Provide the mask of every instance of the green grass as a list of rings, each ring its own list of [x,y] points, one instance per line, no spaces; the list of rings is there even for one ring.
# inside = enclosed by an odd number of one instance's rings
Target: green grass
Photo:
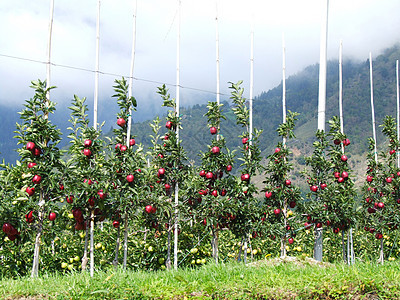
[[[398,264],[393,262],[387,262],[384,266],[365,263],[359,263],[352,267],[340,264],[321,266],[305,262],[272,264],[267,261],[251,266],[235,263],[220,264],[216,265],[212,263],[197,269],[186,269],[175,271],[164,271],[152,272],[136,271],[122,272],[104,271],[96,272],[92,279],[87,273],[75,273],[66,275],[58,274],[44,275],[37,279],[25,278],[10,280],[3,278],[0,282],[0,299],[18,299],[24,297],[31,299],[205,299],[349,299],[353,298],[366,299],[400,299],[400,269]]]

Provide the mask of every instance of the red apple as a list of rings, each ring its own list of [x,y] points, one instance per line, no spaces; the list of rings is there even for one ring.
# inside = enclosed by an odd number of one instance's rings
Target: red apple
[[[351,143],[349,139],[347,138],[343,140],[344,147],[345,146],[349,146]]]
[[[339,178],[340,177],[340,173],[338,172],[334,172],[334,176],[335,178]]]
[[[158,173],[160,176],[164,176],[165,172],[165,169],[163,168],[159,168]]]
[[[60,184],[59,186],[60,190],[64,190],[64,188],[63,184]]]
[[[167,121],[165,126],[166,126],[167,129],[171,129],[173,125],[174,124],[170,121]]]
[[[213,190],[212,193],[213,196],[216,197],[218,196],[218,191],[217,190]]]
[[[392,181],[392,177],[388,177],[387,179],[386,177],[386,182],[389,183],[393,182]]]
[[[349,159],[348,158],[346,155],[342,155],[341,158],[342,161],[345,162]]]
[[[248,140],[248,138],[244,137],[246,138],[242,138],[242,144],[247,144]]]
[[[51,212],[48,217],[50,221],[54,221],[56,218],[56,213],[55,212]]]
[[[343,183],[345,179],[342,177],[340,177],[337,179],[338,183]]]
[[[91,207],[95,206],[95,201],[94,197],[90,197],[88,200],[88,202]]]
[[[295,201],[291,201],[289,204],[290,208],[294,208],[296,206],[296,202]]]
[[[201,170],[199,173],[199,174],[201,177],[205,177],[206,175],[206,174],[205,170]]]
[[[279,215],[281,211],[278,207],[277,209],[274,209],[274,213],[275,215]]]
[[[32,168],[37,165],[37,164],[33,162],[29,162],[27,166],[29,167],[27,168]]]
[[[227,192],[226,189],[222,189],[220,193],[222,195],[220,196],[225,196]]]
[[[135,139],[130,139],[129,144],[130,146],[134,146],[136,142],[135,143]]]
[[[13,227],[10,223],[4,223],[2,229],[5,234],[6,234],[10,233]]]
[[[127,174],[126,180],[130,183],[134,181],[134,175],[130,174],[128,176]]]
[[[214,176],[212,172],[207,172],[205,176],[207,179],[212,179]]]
[[[286,187],[287,186],[290,186],[291,184],[291,182],[288,178],[285,182]]]
[[[170,184],[166,183],[164,186],[166,190],[170,190],[171,187]]]
[[[28,187],[27,186],[26,191],[30,197],[31,196],[34,194],[35,190],[35,189],[33,186],[32,188]]]
[[[106,198],[106,194],[102,191],[104,190],[99,190],[97,193],[100,199],[103,200]]]
[[[127,124],[126,123],[125,119],[121,118],[120,117],[117,121],[117,125],[121,127],[123,127]]]
[[[247,172],[246,174],[242,174],[241,176],[241,180],[244,181],[249,181],[250,180],[250,176]]]
[[[33,183],[36,184],[40,184],[40,183],[42,179],[43,178],[39,175],[34,175],[33,179],[32,180]]]
[[[377,205],[378,208],[384,208],[384,203],[383,202],[379,202]]]
[[[348,172],[344,171],[343,171],[341,175],[341,177],[345,178],[344,179],[348,178],[349,174],[348,176]]]
[[[372,182],[373,180],[373,176],[367,175],[367,179],[365,179],[369,182]]]
[[[217,128],[215,127],[211,127],[210,129],[210,133],[213,135],[215,135],[217,132]]]
[[[36,146],[34,142],[28,142],[26,145],[26,149],[30,151],[33,151],[34,150]]]
[[[148,205],[145,207],[145,211],[149,214],[152,213],[153,209],[154,208],[150,205]]]
[[[376,212],[376,209],[371,207],[367,209],[368,213],[370,213],[371,214]]]
[[[321,228],[322,227],[322,223],[321,222],[317,222],[315,226],[318,228]]]
[[[340,232],[340,229],[338,228],[334,228],[333,231],[336,235],[337,234]]]
[[[313,192],[317,192],[318,188],[318,186],[314,185],[312,186],[310,186],[310,190]]]
[[[120,147],[120,151],[123,152],[125,152],[127,150],[127,146],[125,145],[121,145]]]
[[[289,244],[293,244],[294,240],[293,238],[289,238],[288,241]]]
[[[268,198],[270,198],[272,196],[272,192],[268,191],[265,192],[265,197]]]
[[[227,173],[228,172],[232,171],[233,168],[232,165],[227,165],[226,168]]]
[[[36,156],[40,156],[41,152],[42,153],[41,149],[36,147],[35,149],[34,147],[33,154]]]
[[[118,142],[115,146],[115,150],[120,150],[120,149],[122,145],[119,143]]]
[[[277,147],[276,149],[275,147],[275,153],[277,153],[281,151],[281,149]]]
[[[92,153],[90,149],[86,148],[83,150],[83,154],[88,157],[92,155]]]
[[[214,146],[214,148],[213,146],[211,150],[213,154],[219,154],[220,152],[220,148],[218,146]]]
[[[73,203],[74,196],[72,195],[68,196],[66,196],[66,199],[67,203],[71,204],[72,203]]]
[[[338,139],[335,139],[334,142],[335,145],[338,145],[342,142]]]
[[[383,238],[383,234],[378,232],[378,233],[375,234],[376,239],[382,239]]]
[[[396,153],[396,150],[392,149],[389,151],[390,156],[391,155],[392,155]]]
[[[115,220],[113,222],[113,227],[115,228],[119,228],[120,224],[119,221]]]
[[[327,184],[325,183],[321,183],[320,186],[321,190],[324,190],[327,186]]]
[[[84,142],[84,147],[91,147],[92,143],[92,140],[88,139],[87,138]]]

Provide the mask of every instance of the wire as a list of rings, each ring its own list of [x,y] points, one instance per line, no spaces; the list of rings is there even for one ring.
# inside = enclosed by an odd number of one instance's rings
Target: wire
[[[50,63],[51,66],[69,69],[93,73],[96,73],[96,71],[91,69],[80,67],[62,64]],[[45,64],[49,64],[49,62],[42,61],[38,60],[15,56],[0,53],[0,57],[3,57],[31,62]],[[166,84],[166,85],[175,87],[178,85],[171,83],[167,83],[143,78],[135,77],[133,75],[132,79],[136,81],[140,81],[145,82],[159,84]],[[216,92],[203,89],[199,88],[179,85],[180,88],[190,90],[202,92],[216,95]],[[115,73],[110,72],[98,71],[99,74],[110,76],[119,77],[131,78],[131,76],[127,76]],[[228,94],[220,93],[218,94],[225,96],[229,96]]]

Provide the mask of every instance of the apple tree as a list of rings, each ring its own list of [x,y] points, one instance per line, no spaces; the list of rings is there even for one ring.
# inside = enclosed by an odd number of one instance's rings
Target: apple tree
[[[369,140],[370,150],[367,156],[367,169],[366,180],[363,189],[364,199],[361,219],[363,223],[365,231],[374,235],[376,239],[380,241],[380,263],[384,260],[383,238],[385,234],[389,235],[390,232],[398,228],[400,224],[399,212],[400,204],[400,193],[399,189],[400,179],[400,169],[398,165],[397,156],[399,149],[399,142],[397,138],[396,123],[393,117],[385,116],[382,126],[382,133],[389,139],[383,151],[379,155],[379,160],[376,160],[374,142],[373,138]]]
[[[262,131],[255,128],[250,128],[250,121],[249,110],[246,105],[246,100],[243,96],[244,89],[240,86],[242,82],[240,80],[237,84],[231,83],[231,98],[234,104],[233,111],[236,117],[236,123],[246,130],[239,136],[242,145],[240,149],[242,156],[238,158],[241,162],[241,176],[236,181],[236,194],[229,203],[230,215],[235,214],[234,220],[231,220],[230,230],[234,233],[236,237],[242,240],[238,257],[239,261],[243,243],[244,245],[244,260],[246,263],[247,249],[247,241],[250,235],[257,237],[259,233],[256,230],[257,224],[260,220],[259,211],[259,202],[256,196],[258,191],[256,186],[251,180],[261,169],[261,152],[259,148],[259,138]],[[252,131],[252,135],[250,137],[250,131]]]
[[[292,163],[289,161],[291,152],[286,143],[278,142],[273,154],[269,155],[265,173],[267,177],[263,182],[265,186],[263,190],[265,196],[262,208],[263,212],[261,227],[263,233],[269,235],[273,240],[278,236],[281,240],[281,256],[286,256],[286,243],[292,244],[296,235],[295,231],[297,224],[295,216],[293,216],[290,209],[300,204],[302,199],[299,188],[293,185],[290,179],[290,172],[293,168]],[[287,142],[295,136],[293,132],[298,113],[288,111],[286,122],[279,125],[277,131],[279,135]]]
[[[15,191],[9,191],[14,198],[9,209],[20,214],[26,212],[24,225],[19,221],[18,230],[25,226],[35,233],[34,253],[31,277],[37,277],[39,269],[40,252],[43,236],[44,230],[49,228],[56,219],[59,208],[56,204],[62,194],[62,177],[65,169],[61,157],[62,153],[58,146],[61,134],[60,130],[48,119],[55,111],[55,103],[48,98],[50,90],[55,87],[47,87],[45,81],[31,81],[35,93],[32,99],[26,101],[24,110],[20,113],[21,123],[17,123],[16,139],[23,147],[17,150],[20,156],[14,171],[8,174],[15,179],[11,182]],[[12,223],[2,230],[7,234],[11,240],[17,238],[18,232]],[[11,217],[15,220],[16,214]]]
[[[89,125],[89,121],[87,113],[88,109],[85,103],[86,98],[80,98],[74,94],[74,98],[70,107],[71,113],[70,121],[71,127],[67,128],[72,132],[69,134],[70,142],[69,153],[70,157],[67,162],[68,172],[65,186],[66,200],[68,206],[72,211],[75,223],[74,227],[75,231],[86,230],[86,235],[84,253],[82,259],[82,270],[86,269],[88,260],[87,256],[89,229],[90,227],[90,273],[93,274],[94,267],[93,240],[95,222],[102,221],[106,217],[107,203],[107,193],[110,188],[109,177],[104,167],[105,161],[105,143],[101,136],[101,129],[96,129]]]
[[[123,267],[125,270],[127,263],[128,237],[128,223],[130,218],[134,217],[137,211],[140,207],[140,204],[145,195],[143,191],[145,185],[143,172],[142,171],[145,165],[145,162],[142,145],[137,145],[134,136],[129,135],[128,139],[129,122],[131,122],[131,113],[136,110],[137,103],[135,97],[128,97],[128,86],[126,81],[123,77],[121,80],[115,80],[115,84],[114,89],[116,93],[113,97],[117,98],[117,103],[120,109],[117,118],[117,123],[118,127],[113,129],[115,139],[115,143],[111,145],[110,155],[107,161],[107,166],[111,171],[109,180],[112,182],[113,187],[110,192],[112,198],[109,202],[112,216],[112,226],[117,229],[117,235],[115,253],[114,266],[116,267],[118,263],[118,257],[120,242],[120,227],[124,225],[124,246]]]

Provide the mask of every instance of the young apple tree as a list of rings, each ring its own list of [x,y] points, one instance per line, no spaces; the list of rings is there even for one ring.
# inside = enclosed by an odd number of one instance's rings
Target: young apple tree
[[[289,174],[293,167],[289,160],[291,153],[286,143],[279,142],[273,154],[269,155],[265,175],[268,177],[262,182],[266,185],[263,190],[265,193],[265,200],[262,208],[264,212],[261,225],[263,232],[268,235],[274,240],[277,235],[281,240],[281,256],[286,257],[286,247],[287,243],[292,244],[296,235],[295,231],[297,224],[295,216],[291,216],[291,212],[290,208],[293,208],[301,202],[300,189],[292,184]],[[295,136],[293,132],[298,113],[288,111],[286,122],[279,125],[277,131],[280,137],[284,138],[287,142]]]
[[[88,232],[90,227],[90,273],[93,277],[94,267],[93,238],[95,222],[104,220],[106,213],[107,195],[110,184],[108,180],[109,177],[104,167],[105,161],[105,153],[104,148],[105,144],[101,137],[101,127],[96,129],[89,125],[89,121],[87,111],[86,98],[81,99],[75,95],[70,107],[71,113],[70,121],[71,127],[67,128],[72,131],[69,136],[70,140],[70,145],[69,150],[70,158],[67,163],[69,171],[65,188],[67,204],[72,208],[72,213],[75,220],[75,230],[86,230],[86,234],[84,254],[82,260],[82,270],[85,270],[88,260],[87,256],[88,240]]]
[[[211,230],[212,236],[211,244],[212,246],[212,255],[217,264],[218,262],[218,232],[231,221],[235,219],[234,210],[230,203],[231,199],[235,194],[234,188],[235,184],[234,177],[229,173],[232,171],[233,159],[233,154],[226,146],[226,141],[222,135],[214,131],[214,128],[219,130],[221,120],[226,118],[222,114],[222,108],[223,104],[219,104],[216,102],[208,102],[208,111],[205,115],[208,119],[208,126],[210,130],[210,134],[214,137],[206,152],[201,152],[201,160],[202,162],[199,173],[200,186],[202,187],[198,192],[199,196],[197,199],[198,204],[195,212],[196,218]],[[246,181],[249,181],[249,175],[246,175]]]
[[[130,116],[137,106],[136,99],[128,96],[128,86],[126,81],[123,77],[121,80],[115,80],[115,84],[114,89],[116,94],[112,96],[117,98],[117,103],[120,109],[117,118],[117,127],[113,130],[115,138],[115,143],[111,145],[110,156],[106,163],[111,171],[110,178],[114,188],[110,192],[112,199],[109,204],[112,212],[112,226],[117,229],[117,235],[115,253],[114,266],[117,267],[120,242],[120,228],[124,225],[124,238],[123,247],[124,251],[123,262],[123,268],[126,268],[127,261],[128,239],[128,222],[134,215],[140,207],[140,203],[145,196],[143,192],[144,185],[144,176],[142,172],[145,165],[145,160],[142,145],[137,145],[133,135],[128,139],[128,132]],[[121,217],[121,212],[123,215],[123,220]]]
[[[367,157],[367,169],[366,180],[363,189],[364,198],[362,216],[365,231],[374,235],[376,239],[380,241],[380,256],[379,260],[382,264],[384,260],[383,238],[385,234],[389,235],[391,231],[396,230],[400,225],[400,220],[398,213],[400,206],[400,193],[399,189],[400,179],[400,170],[397,164],[397,159],[396,155],[399,150],[399,142],[397,138],[396,125],[394,118],[390,116],[386,116],[382,125],[382,132],[388,138],[388,142],[384,149],[379,155],[380,161],[375,160],[374,140],[370,138],[370,151]]]
[[[61,159],[61,152],[58,146],[60,140],[61,132],[49,119],[50,115],[54,113],[55,109],[55,103],[48,98],[49,91],[55,87],[46,87],[46,81],[32,81],[32,88],[36,91],[32,99],[26,101],[25,108],[20,114],[22,122],[17,124],[17,132],[18,143],[24,146],[18,150],[21,159],[17,164],[16,168],[20,174],[20,180],[13,182],[13,186],[17,190],[16,199],[12,202],[19,210],[19,214],[26,210],[26,226],[34,230],[36,234],[34,245],[34,255],[31,276],[35,278],[38,274],[40,257],[40,251],[42,235],[44,231],[44,227],[51,225],[45,220],[50,220],[55,221],[57,214],[58,208],[55,204],[55,200],[58,200],[62,191],[60,188],[60,179],[64,170],[64,166]],[[6,232],[13,240],[17,235],[14,227],[9,232],[6,228]]]
[[[229,208],[236,217],[231,221],[230,229],[234,235],[242,240],[239,252],[238,260],[240,260],[241,252],[244,243],[244,263],[247,259],[247,241],[251,235],[256,238],[258,234],[256,230],[257,224],[260,220],[259,211],[259,201],[255,196],[258,191],[255,185],[251,180],[261,169],[261,152],[259,148],[259,137],[262,131],[255,128],[250,128],[249,115],[249,110],[246,105],[246,100],[243,96],[244,89],[240,87],[242,82],[240,80],[237,84],[231,83],[231,98],[234,104],[233,111],[236,117],[236,123],[246,130],[239,136],[242,145],[240,149],[242,157],[238,158],[242,162],[241,166],[241,177],[236,180],[236,194],[229,203]],[[250,140],[250,131],[252,131],[252,136]]]

